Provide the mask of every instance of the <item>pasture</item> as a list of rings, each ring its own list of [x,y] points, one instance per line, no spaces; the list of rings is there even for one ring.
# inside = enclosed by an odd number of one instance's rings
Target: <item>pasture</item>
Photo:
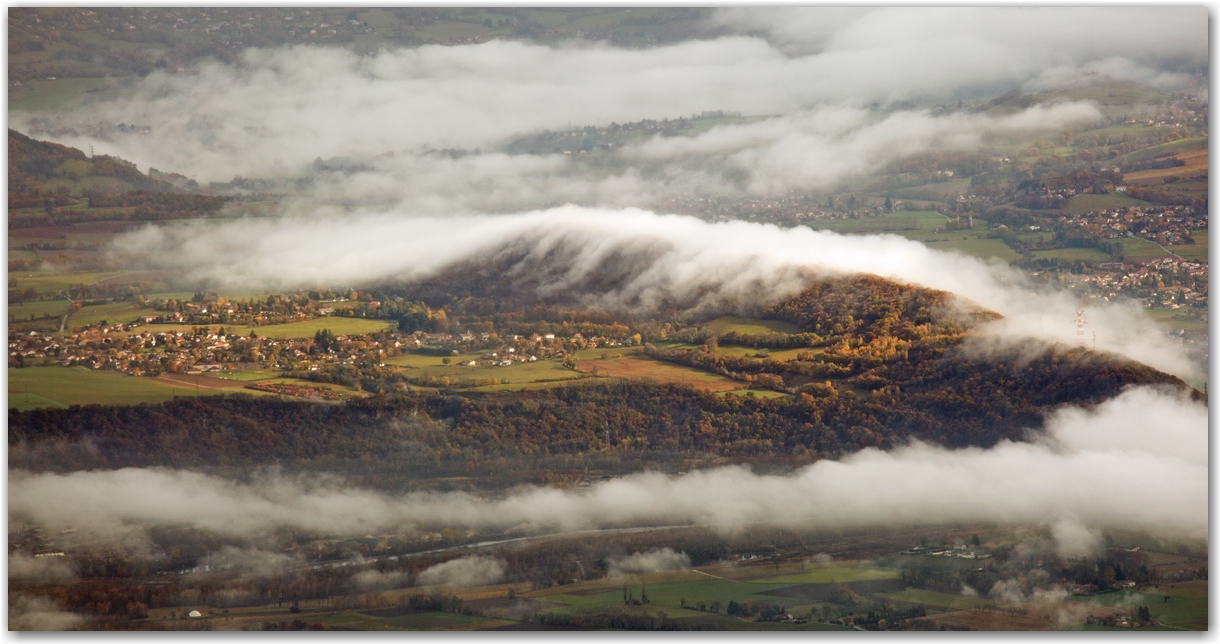
[[[996,605],[995,601],[983,598],[958,594],[952,594],[913,588],[907,588],[900,591],[875,594],[879,597],[952,610],[967,610]]]
[[[1208,263],[1208,252],[1209,246],[1208,229],[1201,229],[1192,232],[1192,238],[1195,240],[1195,244],[1189,244],[1169,246],[1169,249],[1180,256],[1187,259]]]
[[[1136,237],[1127,237],[1111,240],[1121,246],[1121,254],[1127,261],[1145,261],[1153,259],[1160,259],[1171,256],[1168,252],[1152,241]]]
[[[769,578],[760,580],[753,583],[780,584],[828,584],[887,579],[894,579],[898,577],[898,571],[862,565],[854,565],[847,562],[821,566],[809,571]]]
[[[726,316],[715,319],[700,326],[717,334],[724,334],[732,332],[753,335],[772,333],[796,334],[801,332],[800,328],[793,324],[778,320],[763,320],[738,317]]]
[[[1120,208],[1139,207],[1153,205],[1151,203],[1132,198],[1123,193],[1116,192],[1109,194],[1082,194],[1072,196],[1061,212],[1073,214],[1079,214],[1093,211]]]
[[[108,304],[83,306],[74,312],[69,318],[66,328],[71,329],[102,323],[111,324],[127,324],[147,315],[157,315],[155,310],[144,308],[138,308],[130,302],[120,302]]]
[[[624,357],[615,359],[601,360],[583,360],[576,363],[577,370],[583,373],[620,378],[630,380],[668,384],[680,384],[707,391],[718,392],[746,388],[745,384],[719,375],[645,358],[633,357]]]
[[[177,396],[197,396],[194,387],[181,386],[151,378],[129,376],[113,371],[93,370],[82,367],[47,366],[49,367],[8,368],[8,390],[10,403],[19,400],[30,408],[94,404],[129,404],[166,402]],[[26,392],[32,394],[30,402],[26,402],[23,397]],[[203,391],[197,395],[208,395],[216,391]]]
[[[320,330],[329,329],[335,336],[374,333],[394,329],[397,325],[393,321],[363,318],[332,316],[327,316],[294,323],[253,327],[231,327],[241,329],[235,332],[245,335],[251,330],[261,337],[283,338],[305,338],[312,337]]]
[[[8,321],[31,319],[31,315],[35,319],[47,317],[60,318],[67,312],[69,305],[68,299],[47,301],[39,301],[20,303],[10,303],[8,309]]]
[[[1109,255],[1097,249],[1091,248],[1065,248],[1043,251],[1035,251],[1033,254],[1036,259],[1051,259],[1056,258],[1070,260],[1081,260],[1101,262],[1106,262],[1111,260]]]
[[[92,284],[107,278],[122,274],[125,271],[112,271],[108,272],[52,273],[24,272],[10,273],[9,277],[15,280],[18,287],[24,289],[33,288],[40,293],[54,293],[67,290],[73,286],[81,284]]]
[[[1206,580],[1173,584],[1163,584],[1157,587],[1108,593],[1091,596],[1073,597],[1072,601],[1103,606],[1125,608],[1135,606],[1146,606],[1154,619],[1164,625],[1189,630],[1206,630],[1208,626],[1208,606],[1206,586]]]

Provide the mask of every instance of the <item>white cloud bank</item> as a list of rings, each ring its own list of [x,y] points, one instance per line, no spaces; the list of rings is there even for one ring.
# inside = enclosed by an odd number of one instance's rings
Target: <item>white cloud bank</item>
[[[684,552],[677,552],[670,548],[654,548],[647,551],[634,553],[622,557],[612,558],[609,562],[607,577],[611,577],[650,572],[658,572],[685,569],[691,567],[691,558]]]
[[[114,100],[97,102],[65,115],[10,114],[10,125],[25,132],[39,122],[62,143],[128,158],[143,168],[151,166],[197,176],[200,181],[295,173],[315,158],[401,153],[422,148],[486,148],[512,135],[539,129],[688,116],[707,110],[731,110],[754,115],[794,114],[823,105],[855,105],[922,97],[949,99],[959,94],[1027,84],[1033,89],[1077,82],[1088,73],[1167,84],[1188,80],[1164,66],[1207,63],[1207,9],[1202,7],[1011,8],[739,9],[721,11],[713,21],[732,31],[760,31],[779,45],[757,37],[733,35],[644,49],[620,49],[605,44],[567,43],[556,47],[504,40],[466,46],[388,49],[367,57],[337,48],[302,46],[245,51],[239,65],[203,64],[185,76],[156,71]],[[85,134],[99,124],[134,123],[152,128],[149,136],[131,133]]]
[[[1067,292],[1032,286],[1023,274],[1001,263],[988,263],[956,253],[932,250],[920,243],[895,236],[847,236],[801,227],[790,229],[741,221],[711,224],[690,216],[662,215],[634,209],[611,211],[567,206],[545,211],[497,216],[406,217],[396,213],[319,212],[312,216],[145,228],[115,240],[116,251],[155,266],[186,269],[191,277],[230,287],[288,288],[327,285],[341,288],[385,280],[418,280],[461,262],[490,260],[528,253],[519,270],[533,277],[546,270],[545,290],[581,292],[586,305],[651,307],[667,298],[680,302],[704,292],[707,300],[773,301],[800,291],[809,272],[873,274],[947,291],[1006,316],[987,330],[1003,340],[1075,343],[1075,297]],[[1201,372],[1136,303],[1089,304],[1086,313],[1099,350],[1113,351],[1190,381]],[[629,260],[635,272],[630,281],[610,293],[584,292],[582,285],[612,258]],[[571,251],[558,261],[547,255],[557,249]]]
[[[990,449],[971,448],[952,450],[919,442],[887,452],[869,448],[839,461],[820,461],[789,475],[755,475],[742,466],[696,471],[680,477],[647,472],[597,484],[582,492],[528,487],[492,501],[465,493],[420,493],[390,495],[323,482],[270,475],[244,484],[200,473],[153,468],[35,474],[15,471],[9,475],[9,511],[55,530],[73,526],[91,534],[117,534],[148,525],[186,525],[226,534],[254,535],[282,526],[335,534],[358,534],[413,525],[507,527],[525,522],[569,530],[640,525],[705,524],[731,531],[761,524],[831,528],[976,522],[1053,526],[1066,551],[1087,546],[1087,531],[1110,528],[1138,529],[1166,538],[1206,538],[1208,531],[1207,407],[1176,394],[1138,387],[1090,410],[1067,408],[1049,416],[1045,434],[1023,443],[1003,442]],[[419,583],[457,583],[464,578],[456,564]]]

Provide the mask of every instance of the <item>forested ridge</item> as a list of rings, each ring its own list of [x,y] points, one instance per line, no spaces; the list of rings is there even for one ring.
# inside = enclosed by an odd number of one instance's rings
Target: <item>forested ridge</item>
[[[1180,380],[1138,363],[1083,348],[1049,348],[1038,356],[975,355],[962,346],[975,326],[998,316],[954,301],[953,295],[865,275],[816,281],[803,292],[766,309],[764,315],[798,325],[801,333],[764,335],[717,334],[698,326],[678,327],[630,318],[623,326],[604,315],[577,317],[632,333],[638,330],[665,347],[645,342],[643,352],[648,356],[726,375],[790,395],[777,398],[715,394],[669,384],[608,382],[515,392],[405,391],[400,374],[370,365],[359,384],[373,396],[334,405],[244,396],[180,398],[162,404],[9,411],[10,468],[62,470],[131,466],[243,467],[274,462],[296,468],[380,472],[394,479],[507,472],[529,461],[546,470],[550,457],[573,457],[572,467],[633,468],[642,453],[705,462],[721,459],[769,460],[835,458],[870,447],[889,449],[915,439],[953,447],[990,446],[1001,440],[1021,440],[1059,405],[1100,403],[1130,385],[1186,386]],[[789,361],[714,352],[720,341],[807,347]],[[529,318],[571,310],[533,304],[532,315],[497,313],[497,326],[524,329],[553,323]],[[453,307],[455,321],[472,320]]]

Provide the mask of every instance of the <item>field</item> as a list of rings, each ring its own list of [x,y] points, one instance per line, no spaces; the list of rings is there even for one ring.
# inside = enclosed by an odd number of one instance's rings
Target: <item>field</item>
[[[52,367],[8,368],[8,389],[10,406],[33,408],[38,407],[96,404],[121,404],[156,403],[170,400],[176,396],[197,396],[194,387],[180,386],[155,379],[130,376],[111,371],[95,371],[80,367]],[[25,401],[24,395],[27,391],[31,395],[29,403]]]
[[[1167,626],[1191,630],[1207,630],[1208,623],[1207,580],[1157,586],[1151,589],[1129,590],[1084,597],[1073,598],[1074,601],[1112,607],[1146,606],[1154,619]]]
[[[114,271],[110,272],[64,273],[10,273],[9,277],[16,280],[17,286],[23,289],[33,288],[40,293],[53,293],[67,290],[71,287],[80,284],[92,284],[106,278],[112,277],[123,273],[123,271]]]
[[[1185,308],[1174,310],[1155,308],[1157,309],[1145,309],[1144,312],[1160,323],[1174,329],[1183,329],[1189,331],[1206,331],[1208,324],[1208,315],[1206,309],[1191,309]]]
[[[576,363],[577,370],[586,373],[646,382],[681,384],[708,391],[717,392],[746,388],[745,384],[722,376],[645,358],[631,357],[625,357],[607,360],[581,360]]]
[[[81,307],[69,317],[67,329],[87,326],[104,322],[110,324],[128,324],[144,316],[157,314],[154,310],[134,307],[130,302],[85,306]]]
[[[1033,254],[1036,259],[1047,259],[1056,258],[1070,260],[1084,260],[1102,262],[1110,261],[1110,256],[1102,251],[1091,248],[1065,248],[1045,251],[1035,251]]]
[[[953,610],[968,610],[996,605],[995,601],[978,597],[946,593],[912,588],[908,588],[900,591],[885,593],[878,593],[877,596],[900,601]]]
[[[1076,195],[1070,198],[1067,205],[1063,208],[1062,212],[1074,214],[1079,214],[1097,210],[1148,206],[1151,203],[1132,198],[1122,193],[1113,193],[1109,194],[1086,194]]]
[[[1208,233],[1208,229],[1203,229],[1192,232],[1192,236],[1195,241],[1194,244],[1177,245],[1167,247],[1172,251],[1182,257],[1192,260],[1197,260],[1206,263],[1208,262],[1208,252],[1209,246]]]
[[[67,312],[69,305],[68,300],[41,301],[20,303],[10,303],[8,310],[8,317],[9,321],[27,319],[32,316],[36,318],[51,317],[61,317]]]
[[[310,619],[334,628],[377,631],[403,630],[424,631],[438,630],[459,631],[480,630],[509,625],[515,622],[507,620],[491,619],[449,613],[433,612],[414,613],[397,608],[350,611],[319,615]]]
[[[1171,256],[1169,253],[1153,242],[1141,238],[1133,237],[1128,237],[1124,238],[1117,238],[1113,241],[1118,243],[1122,248],[1122,255],[1129,260],[1133,260],[1138,261],[1142,260],[1159,259]]]
[[[936,212],[926,211],[902,211],[861,219],[808,221],[807,225],[817,230],[828,230],[845,234],[893,234],[923,243],[930,248],[947,251],[955,251],[982,259],[998,258],[1005,261],[1013,261],[1020,259],[1020,255],[1014,251],[1001,240],[989,238],[989,222],[976,218],[972,229],[936,231],[939,227],[945,226],[950,219]]]
[[[757,583],[788,584],[827,584],[877,580],[882,579],[893,579],[898,577],[898,572],[894,570],[852,565],[832,565],[816,568],[811,571],[759,580]]]
[[[783,333],[792,334],[800,333],[801,329],[793,324],[777,320],[759,320],[746,318],[726,316],[711,321],[700,326],[718,334],[723,334],[734,332],[745,334]]]
[[[260,337],[285,338],[303,338],[312,337],[320,330],[327,329],[336,335],[361,334],[374,333],[395,328],[395,323],[385,320],[336,316],[334,317],[320,317],[305,321],[285,324],[254,327],[234,327],[236,333],[244,335],[253,329]]]
[[[217,324],[207,325],[214,329],[223,326],[228,334],[247,335],[253,330],[257,336],[281,339],[296,338],[312,338],[319,330],[328,329],[336,336],[354,334],[374,333],[391,329],[396,325],[393,321],[337,316],[328,316],[292,323],[251,327],[240,325],[221,325]],[[181,324],[151,324],[141,330],[150,330],[154,332],[166,332],[189,331],[199,325]],[[156,313],[150,309],[143,309],[145,315]],[[75,315],[71,323],[75,325]]]

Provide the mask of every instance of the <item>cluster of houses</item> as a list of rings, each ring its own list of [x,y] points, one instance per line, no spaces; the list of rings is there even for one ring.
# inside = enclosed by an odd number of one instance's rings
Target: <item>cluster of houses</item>
[[[1084,295],[1108,301],[1121,296],[1141,301],[1146,308],[1159,307],[1169,309],[1177,309],[1185,307],[1206,308],[1208,304],[1208,268],[1206,264],[1184,260],[1176,257],[1155,260],[1139,265],[1127,263],[1105,263],[1090,271],[1082,274],[1057,273],[1057,278],[1071,289],[1092,291]]]
[[[1057,220],[1062,226],[1080,229],[1092,236],[1104,239],[1123,237],[1138,237],[1154,241],[1161,244],[1186,244],[1194,231],[1206,230],[1209,224],[1207,212],[1196,213],[1186,206],[1157,206],[1108,209],[1061,216]]]

